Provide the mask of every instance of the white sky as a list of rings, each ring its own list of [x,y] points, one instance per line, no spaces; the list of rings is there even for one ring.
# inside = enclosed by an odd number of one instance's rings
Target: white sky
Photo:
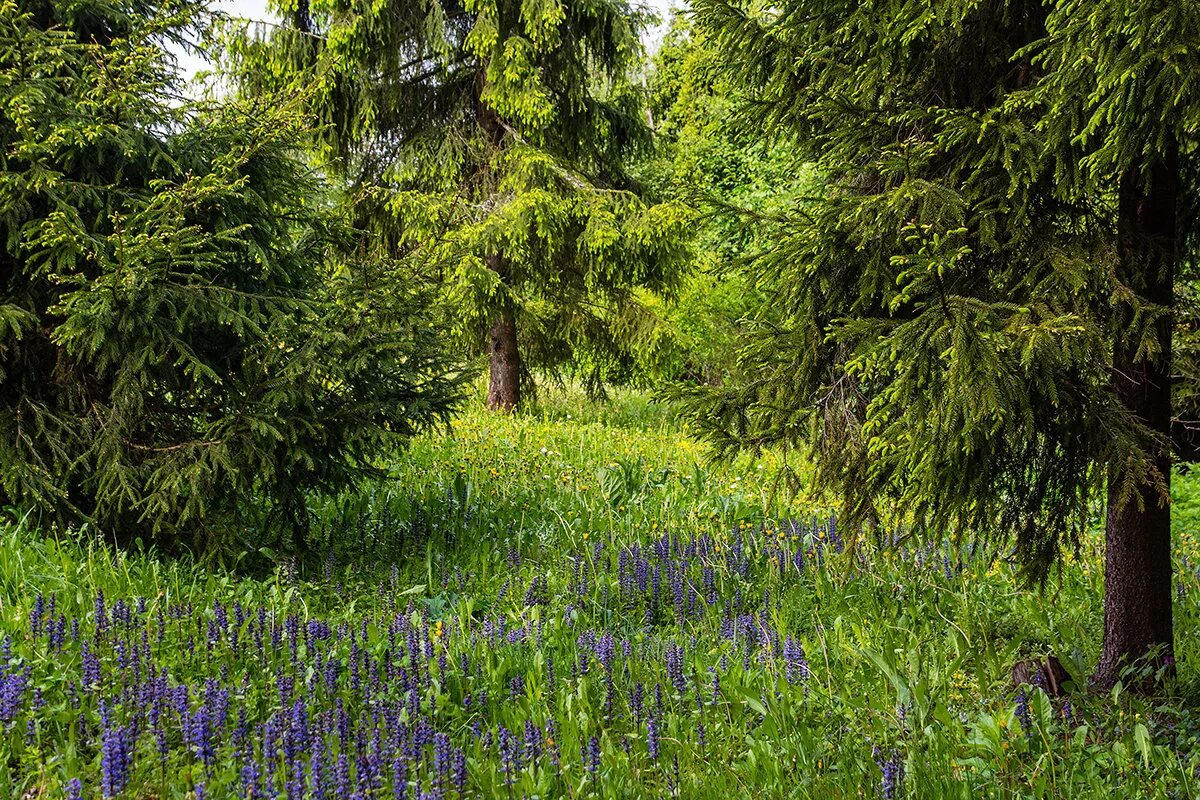
[[[266,0],[212,0],[211,6],[232,16],[253,20],[270,20],[274,18],[266,9]],[[641,0],[644,6],[648,7],[660,16],[660,24],[646,32],[645,41],[648,48],[652,51],[656,49],[669,23],[670,13],[673,9],[683,7],[685,0]],[[205,61],[194,54],[178,53],[178,59],[182,72],[190,77],[206,66]],[[638,0],[631,0],[636,4]]]

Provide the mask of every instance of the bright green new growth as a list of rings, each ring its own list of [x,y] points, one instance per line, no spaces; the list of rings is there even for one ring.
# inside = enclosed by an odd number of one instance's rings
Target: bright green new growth
[[[793,209],[798,197],[815,189],[810,169],[797,169],[789,142],[763,138],[761,130],[739,124],[735,114],[735,92],[721,65],[726,56],[688,17],[678,12],[651,62],[648,85],[656,138],[655,152],[639,170],[639,176],[657,192],[705,212],[695,225],[692,252],[693,266],[679,290],[661,310],[668,323],[659,333],[665,339],[649,369],[664,381],[719,383],[737,369],[736,348],[750,329],[746,321],[770,299],[770,292],[754,286],[754,258],[774,241],[776,213]]]
[[[305,132],[294,106],[266,101],[199,107],[176,104],[178,87],[163,43],[184,40],[204,22],[198,6],[184,2],[87,7],[7,0],[0,10],[0,229],[0,286],[0,497],[68,522],[92,521],[122,537],[193,534],[197,546],[241,519],[263,545],[264,525],[287,522],[302,536],[306,524],[305,491],[342,489],[401,437],[447,417],[457,390],[446,359],[396,265],[359,237],[326,201],[312,172],[295,154]]]
[[[420,252],[432,278],[444,285],[448,323],[470,349],[486,349],[493,361],[493,390],[498,378],[511,390],[492,405],[514,406],[531,368],[556,369],[569,364],[592,383],[628,377],[638,344],[653,341],[636,287],[667,293],[677,284],[690,213],[682,206],[644,203],[624,167],[650,143],[643,100],[630,78],[641,48],[637,36],[644,19],[621,0],[574,2],[369,3],[319,0],[310,4],[277,6],[292,25],[234,43],[235,63],[246,87],[312,88],[308,111],[322,127],[318,145],[327,164],[351,183],[361,224],[397,252]]]

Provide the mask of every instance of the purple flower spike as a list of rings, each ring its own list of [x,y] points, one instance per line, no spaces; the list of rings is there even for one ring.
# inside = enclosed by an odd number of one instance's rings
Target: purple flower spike
[[[667,646],[666,655],[666,665],[668,676],[677,693],[684,694],[687,689],[687,682],[684,674],[683,651],[682,647],[674,642]]]
[[[106,723],[102,733],[101,754],[102,793],[105,798],[115,797],[124,789],[128,781],[133,755],[133,727],[115,726]],[[107,712],[103,712],[107,717]]]
[[[903,762],[899,752],[893,748],[888,754],[888,758],[884,759],[882,750],[876,746],[874,754],[877,765],[880,769],[882,774],[880,785],[880,794],[883,800],[894,800],[898,793],[903,777]]]
[[[785,663],[785,673],[788,683],[793,685],[805,681],[809,676],[809,668],[803,648],[793,637],[789,636],[786,640],[783,649],[783,656]]]
[[[1029,707],[1028,696],[1023,688],[1017,695],[1015,713],[1023,729],[1027,735],[1032,733],[1032,720]]]
[[[585,762],[588,772],[595,776],[599,770],[601,758],[601,751],[599,738],[593,735],[590,739],[587,746],[587,757]]]

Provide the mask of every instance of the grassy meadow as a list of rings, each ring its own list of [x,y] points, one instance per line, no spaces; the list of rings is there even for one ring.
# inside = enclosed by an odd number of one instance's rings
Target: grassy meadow
[[[0,798],[604,798],[1193,797],[1200,794],[1197,699],[1200,483],[1184,475],[1177,480],[1176,601],[1179,679],[1166,697],[1096,696],[1081,688],[1101,644],[1101,542],[1089,541],[1042,592],[1023,589],[1005,552],[978,543],[849,542],[802,468],[773,455],[716,465],[665,411],[633,392],[599,405],[568,391],[546,392],[535,411],[511,417],[472,408],[447,433],[421,437],[390,466],[391,477],[355,495],[314,504],[314,548],[296,561],[265,548],[236,563],[197,563],[114,550],[88,537],[34,530],[26,520],[5,523],[0,554]],[[1053,652],[1081,686],[1054,700],[1036,687],[1013,688],[1009,671],[1018,659]],[[797,491],[783,491],[785,469],[797,477]]]

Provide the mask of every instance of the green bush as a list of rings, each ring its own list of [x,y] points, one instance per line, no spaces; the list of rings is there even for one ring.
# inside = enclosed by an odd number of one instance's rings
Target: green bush
[[[64,523],[89,520],[126,538],[152,535],[173,543],[185,532],[207,546],[244,512],[270,513],[260,532],[279,523],[306,528],[305,492],[342,489],[394,440],[447,417],[457,393],[457,379],[419,310],[426,301],[407,287],[402,269],[355,236],[299,156],[300,116],[287,98],[201,107],[179,105],[177,80],[164,47],[204,25],[199,6],[189,2],[76,4],[7,0],[0,4],[0,382],[0,502],[31,506]]]

